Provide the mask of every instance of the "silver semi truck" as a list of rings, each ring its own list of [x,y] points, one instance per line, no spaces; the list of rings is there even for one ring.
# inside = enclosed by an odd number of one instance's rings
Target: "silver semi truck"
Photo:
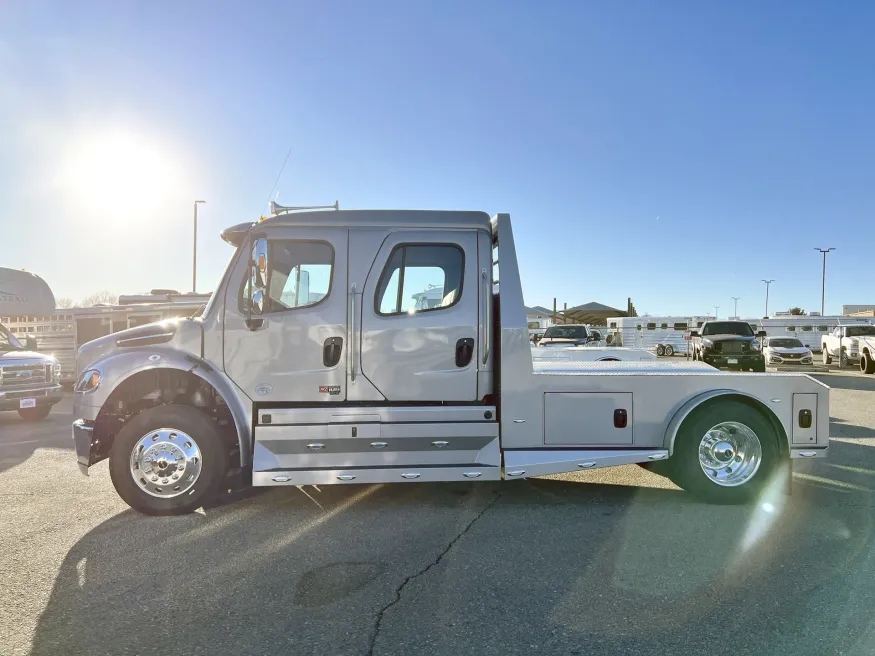
[[[755,500],[795,459],[826,457],[829,441],[828,387],[805,375],[725,373],[699,362],[533,360],[510,216],[458,211],[307,211],[234,226],[222,235],[237,251],[202,316],[140,326],[86,343],[78,352],[73,435],[82,472],[107,457],[114,488],[130,506],[145,513],[163,515],[191,512],[234,481],[257,486],[504,480],[637,463],[665,475],[690,492],[721,503]],[[441,287],[441,301],[417,307],[418,292]]]

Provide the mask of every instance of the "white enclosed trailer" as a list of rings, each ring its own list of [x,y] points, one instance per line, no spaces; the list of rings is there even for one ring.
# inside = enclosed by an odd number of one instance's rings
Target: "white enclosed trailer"
[[[659,355],[687,354],[688,350],[688,342],[685,338],[685,332],[701,327],[709,318],[708,316],[651,316],[610,318],[607,322],[608,335],[612,336],[611,345],[651,350]]]
[[[814,352],[820,352],[822,339],[838,326],[853,325],[870,325],[874,319],[863,317],[804,315],[773,315],[768,318],[759,320],[759,323],[766,332],[769,337],[793,337],[799,339],[802,344]]]
[[[633,463],[652,466],[686,489],[712,500],[738,502],[759,498],[796,458],[825,457],[829,443],[828,387],[803,374],[728,374],[696,362],[592,362],[535,360],[532,356],[510,215],[475,212],[337,211],[288,214],[227,230],[223,237],[238,248],[213,298],[200,317],[149,324],[98,339],[80,348],[72,434],[82,470],[107,457],[115,489],[130,506],[153,515],[194,511],[237,473],[257,486],[515,479]],[[289,305],[284,290],[306,269],[319,301]],[[441,306],[417,311],[413,297],[426,284],[443,285]],[[492,280],[500,256],[501,280]]]

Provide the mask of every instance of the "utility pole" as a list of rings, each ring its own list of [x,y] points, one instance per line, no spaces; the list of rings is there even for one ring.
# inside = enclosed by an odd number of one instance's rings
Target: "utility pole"
[[[834,246],[826,249],[816,248],[815,249],[823,254],[823,261],[822,284],[822,295],[821,316],[825,315],[824,314],[825,294],[825,282],[826,260],[826,256],[828,252],[835,250]]]
[[[762,280],[766,285],[766,289],[765,312],[765,317],[768,317],[768,311],[769,291],[769,287],[771,283],[776,281],[773,279],[767,280],[763,278]]]
[[[737,307],[737,301],[742,297],[731,297],[734,301],[734,315],[737,319],[738,318]]]
[[[719,305],[715,305],[717,306],[714,306],[715,312],[715,320],[718,319],[718,315]]]
[[[196,200],[194,203],[193,248],[193,272],[192,293],[196,293],[196,278],[197,256],[197,227],[198,205],[207,202],[204,200]]]

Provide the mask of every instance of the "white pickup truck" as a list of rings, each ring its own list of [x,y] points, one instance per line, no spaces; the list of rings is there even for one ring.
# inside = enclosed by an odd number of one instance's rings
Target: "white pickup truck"
[[[831,364],[834,358],[838,358],[842,367],[852,363],[859,363],[860,369],[863,373],[870,374],[875,373],[875,326],[855,324],[857,325],[839,326],[821,339],[821,350],[824,364]]]
[[[718,503],[755,500],[798,458],[825,457],[829,444],[829,389],[807,375],[723,373],[704,363],[644,361],[596,362],[532,358],[510,215],[458,211],[306,211],[231,227],[222,236],[237,249],[202,316],[140,326],[92,341],[78,351],[73,433],[78,461],[83,471],[106,457],[116,491],[132,507],[148,514],[169,515],[193,511],[230,483],[270,486],[523,479],[527,477],[638,463],[667,476],[683,488]],[[413,294],[430,287],[443,289],[441,301],[418,309]]]

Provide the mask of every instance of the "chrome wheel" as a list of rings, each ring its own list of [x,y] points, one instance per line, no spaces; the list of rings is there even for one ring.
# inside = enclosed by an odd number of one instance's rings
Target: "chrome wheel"
[[[736,422],[729,421],[719,423],[706,432],[699,445],[699,463],[704,473],[715,484],[726,487],[734,487],[742,485],[751,480],[757,472],[762,461],[762,445],[756,433],[746,425]]]
[[[202,465],[201,451],[194,439],[182,431],[166,428],[150,431],[134,444],[130,459],[130,472],[137,486],[149,495],[162,498],[172,498],[186,493],[192,488],[200,476]]]

